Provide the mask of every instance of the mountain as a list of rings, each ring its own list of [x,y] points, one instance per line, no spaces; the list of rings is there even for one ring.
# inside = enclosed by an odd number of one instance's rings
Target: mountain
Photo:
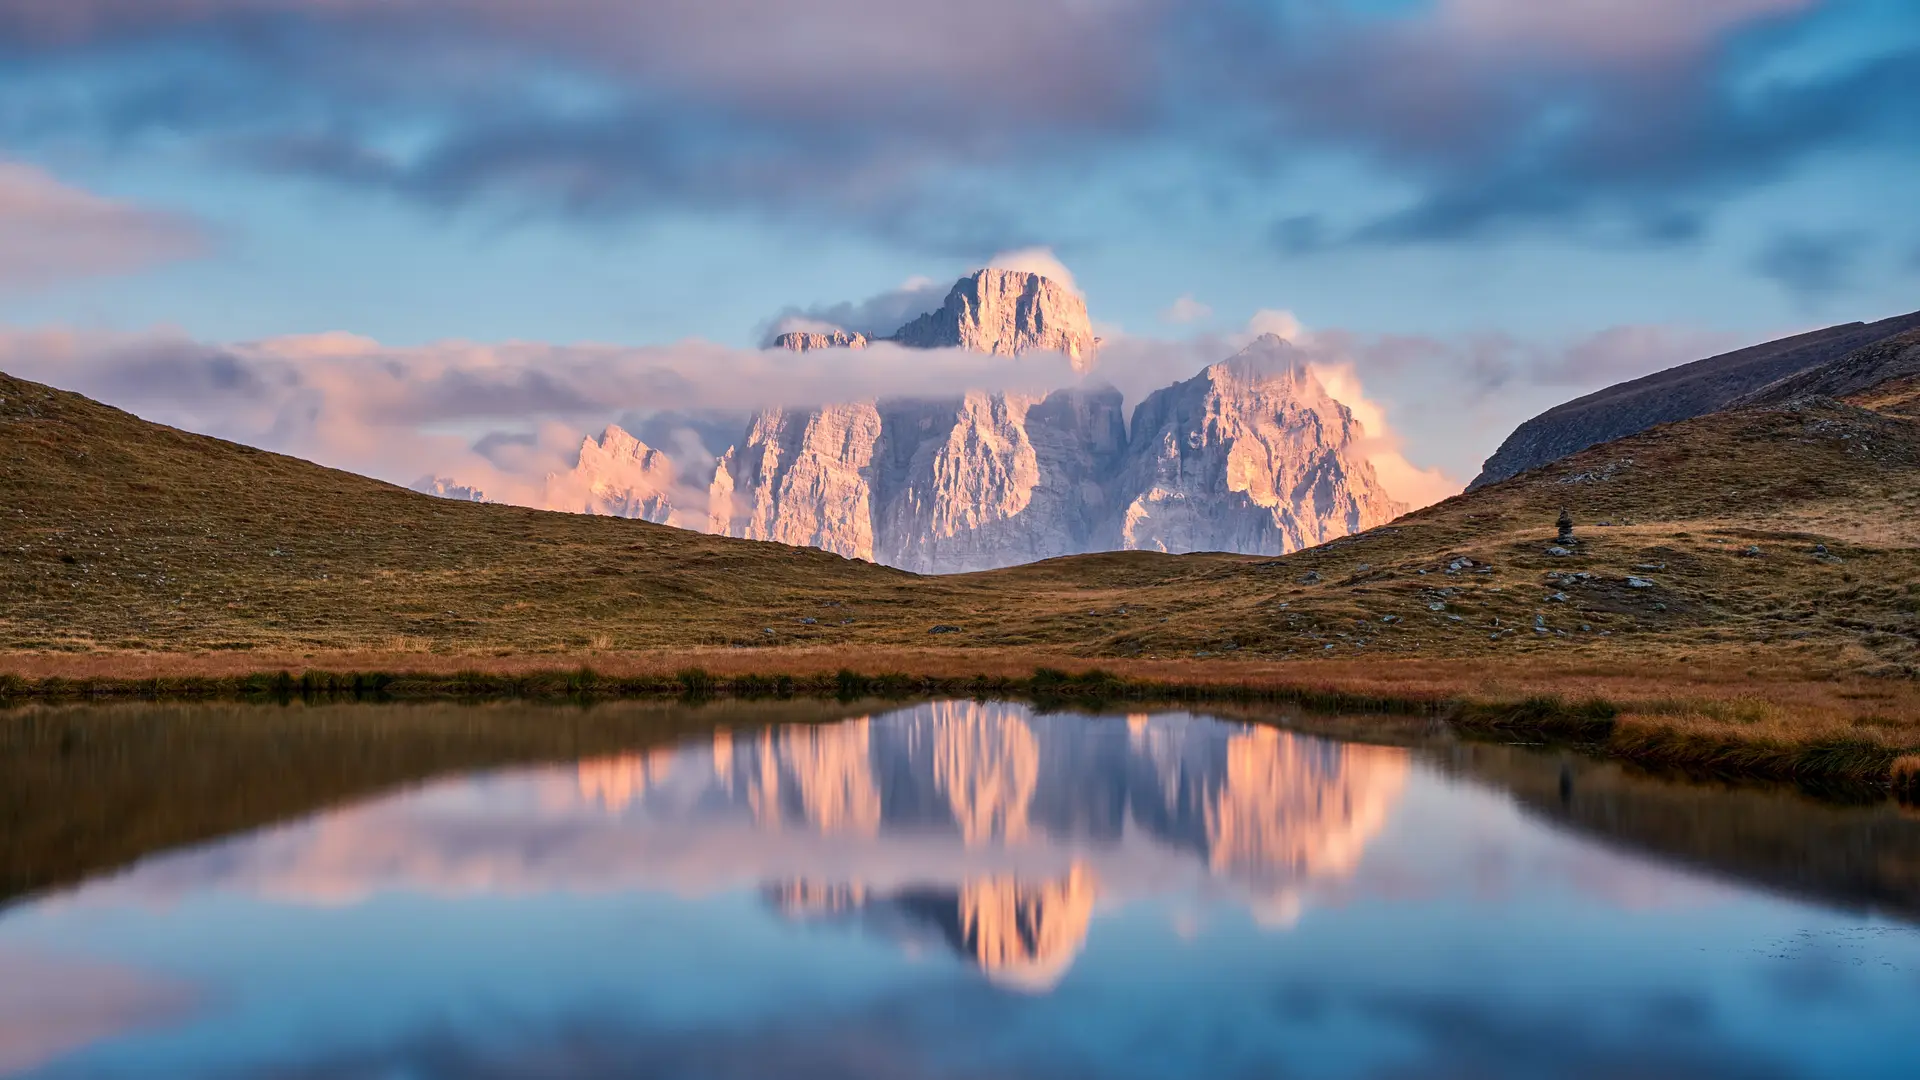
[[[469,486],[460,484],[451,478],[431,476],[425,476],[412,485],[411,490],[449,500],[482,503],[491,501],[482,490]]]
[[[1285,341],[1269,333],[1236,355],[1187,381],[1152,394],[1135,410],[1127,457],[1116,486],[1121,495],[1107,546],[1178,553],[1207,550],[1281,554],[1386,523],[1407,510],[1387,495],[1358,445],[1365,435],[1349,409],[1332,398]]]
[[[583,442],[575,468],[547,478],[546,508],[685,525],[701,522],[715,534],[811,547],[921,573],[970,572],[1107,549],[1280,555],[1386,522],[1406,509],[1387,496],[1360,448],[1365,435],[1349,410],[1331,397],[1285,341],[1268,334],[1231,359],[1149,397],[1134,413],[1131,434],[1119,391],[1101,385],[1036,394],[972,392],[949,398],[872,401],[761,410],[716,460],[695,449],[677,461],[616,425]],[[1012,358],[1036,349],[1064,353],[1083,371],[1096,357],[1084,299],[1056,281],[1028,272],[983,269],[957,281],[941,306],[879,341],[914,348],[960,348]],[[768,347],[798,352],[868,346],[868,337],[836,328],[781,333]],[[447,480],[421,490],[453,498],[470,490]],[[714,432],[694,432],[694,444],[713,446]]]
[[[1869,345],[1920,327],[1920,311],[1870,324],[1850,323],[1757,345],[1618,384],[1548,410],[1519,426],[1487,461],[1467,490],[1480,488],[1594,446],[1663,424],[1711,413],[1773,383],[1834,361]]]
[[[608,426],[598,440],[590,438],[583,440],[576,467],[568,473],[547,476],[547,508],[575,512],[665,523],[673,509],[671,491],[674,480],[674,465],[664,453],[647,445],[618,426]]]
[[[1735,406],[1776,404],[1813,396],[1840,398],[1866,391],[1895,381],[1920,376],[1920,329],[1889,337],[1838,359],[1767,385],[1735,402]]]
[[[1060,283],[1034,273],[983,268],[956,282],[941,307],[909,322],[887,340],[912,348],[956,347],[994,355],[1015,356],[1035,349],[1065,354],[1081,372],[1092,366],[1096,347],[1084,299]]]
[[[769,347],[798,352],[838,348],[862,349],[870,342],[864,334],[835,329],[828,331],[796,331],[783,333],[774,338]]]
[[[1286,342],[1270,335],[1187,381],[1152,395],[1135,410],[1129,437],[1120,394],[1110,388],[1056,391],[1046,396],[974,393],[943,401],[895,401],[764,412],[756,418],[745,442],[724,456],[712,490],[711,532],[804,545],[923,573],[967,572],[1101,550],[1204,551],[1281,554],[1385,523],[1406,510],[1384,492],[1358,445],[1365,436],[1350,410],[1330,397]]]

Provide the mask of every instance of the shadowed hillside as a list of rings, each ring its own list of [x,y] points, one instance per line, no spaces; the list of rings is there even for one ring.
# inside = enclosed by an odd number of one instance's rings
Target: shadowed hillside
[[[1553,408],[1519,426],[1488,460],[1468,490],[1478,489],[1591,447],[1662,424],[1680,421],[1724,408],[1744,395],[1847,356],[1854,351],[1920,327],[1920,311],[1869,324],[1849,323],[1750,347],[1623,382]],[[1832,389],[1806,392],[1837,393]]]

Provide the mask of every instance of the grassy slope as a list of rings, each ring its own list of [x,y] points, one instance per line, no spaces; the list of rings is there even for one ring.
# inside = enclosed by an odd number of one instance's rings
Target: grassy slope
[[[1911,417],[1912,388],[1882,387],[1860,399],[1885,411],[1827,401],[1718,414],[1655,429],[1407,516],[1381,529],[1281,559],[1112,553],[960,577],[922,578],[809,550],[715,538],[635,522],[436,500],[345,473],[161,427],[79,397],[0,375],[0,671],[31,675],[213,673],[292,667],[525,670],[591,663],[603,670],[669,670],[689,659],[722,672],[831,670],[841,665],[933,673],[1031,671],[1036,662],[1090,663],[1162,680],[1395,686],[1411,696],[1514,695],[1599,688],[1668,739],[1676,717],[1717,739],[1792,738],[1814,726],[1890,748],[1920,749],[1920,698],[1912,678],[1920,629],[1920,422]],[[1562,505],[1581,522],[1573,556],[1547,555]],[[1690,686],[1721,704],[1697,709],[1680,701]],[[1724,706],[1744,693],[1769,699],[1768,707]],[[965,632],[928,636],[942,622]]]

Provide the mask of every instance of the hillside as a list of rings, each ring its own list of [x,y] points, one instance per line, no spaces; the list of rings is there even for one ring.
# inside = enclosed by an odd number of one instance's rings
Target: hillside
[[[1609,387],[1557,406],[1523,423],[1498,448],[1469,487],[1472,491],[1600,444],[1662,424],[1680,421],[1725,408],[1742,396],[1833,361],[1887,338],[1920,328],[1920,311],[1872,323],[1849,323],[1754,346],[1687,364]]]
[[[640,522],[450,501],[153,424],[70,393],[0,376],[0,649],[17,656],[236,650],[295,657],[331,652],[488,656],[810,646],[849,657],[871,648],[1030,649],[1075,656],[1221,658],[1532,655],[1669,656],[1680,646],[1755,645],[1854,670],[1911,673],[1920,621],[1920,421],[1826,398],[1724,413],[1652,430],[1401,518],[1390,525],[1281,559],[1127,553],[1073,557],[981,574],[928,579],[811,550],[708,536]],[[1560,508],[1573,511],[1580,540],[1566,556],[1548,554]]]

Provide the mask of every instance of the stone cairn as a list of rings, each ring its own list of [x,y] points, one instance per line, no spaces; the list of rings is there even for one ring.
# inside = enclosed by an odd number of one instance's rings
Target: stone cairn
[[[1574,522],[1568,510],[1563,508],[1557,521],[1558,533],[1557,542],[1562,546],[1577,543],[1574,533]]]

